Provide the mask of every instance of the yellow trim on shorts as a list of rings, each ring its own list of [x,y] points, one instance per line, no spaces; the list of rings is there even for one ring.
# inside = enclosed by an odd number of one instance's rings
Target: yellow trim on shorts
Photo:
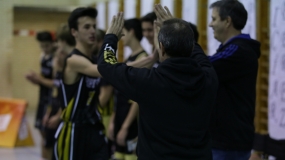
[[[126,154],[119,152],[115,152],[114,154],[114,158],[118,160],[137,160],[137,156],[134,154]]]

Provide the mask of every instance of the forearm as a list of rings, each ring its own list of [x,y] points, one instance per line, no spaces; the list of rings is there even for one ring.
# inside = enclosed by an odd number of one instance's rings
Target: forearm
[[[149,68],[149,69],[153,66],[156,61],[155,57],[153,56],[155,55],[149,55],[151,56],[144,57],[136,61],[130,62],[127,63],[128,66],[130,66],[138,68]]]
[[[109,123],[109,125],[113,125],[116,113],[114,112],[112,112]]]
[[[62,111],[61,109],[62,108],[58,109],[57,113],[52,116],[53,117],[57,117],[55,118],[59,121],[61,119],[61,115]]]
[[[130,109],[128,114],[122,126],[123,129],[128,129],[136,117],[137,117],[139,109],[138,107],[139,107],[137,103],[135,102],[133,102]]]
[[[48,118],[50,114],[52,109],[51,105],[48,105],[46,109],[45,116],[48,116]]]
[[[110,85],[106,85],[108,86],[102,86],[100,89],[100,93],[99,97],[100,107],[105,107],[112,96],[113,94],[113,87]]]
[[[39,82],[40,84],[50,88],[54,87],[54,84],[53,79],[49,79],[42,77],[41,77]]]
[[[59,119],[62,113],[62,109],[60,108],[59,108],[56,114],[57,117],[58,115]]]

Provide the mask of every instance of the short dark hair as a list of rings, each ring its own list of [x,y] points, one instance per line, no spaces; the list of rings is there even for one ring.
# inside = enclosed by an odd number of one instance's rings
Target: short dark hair
[[[187,57],[191,55],[194,45],[194,37],[192,29],[189,24],[189,23],[181,19],[180,19],[175,18],[164,21],[162,26],[158,35],[158,41],[161,42],[164,47],[166,54],[171,57]]]
[[[141,22],[149,22],[153,24],[155,22],[153,21],[157,19],[157,18],[156,14],[153,12],[147,14],[141,18]]]
[[[104,30],[100,29],[96,29],[96,40],[99,41],[103,41],[104,39],[105,34],[106,34]]]
[[[197,26],[193,24],[190,22],[187,23],[190,25],[190,26],[193,32],[195,41],[198,42],[199,37],[199,33],[197,29]]]
[[[231,18],[234,28],[238,30],[242,30],[245,26],[247,21],[248,15],[248,14],[243,4],[241,3],[237,0],[220,0],[211,4],[210,8],[217,8],[219,11],[219,15],[221,19],[221,20],[225,20],[228,16]]]
[[[84,7],[80,7],[73,10],[68,19],[68,24],[70,29],[73,29],[71,28],[78,30],[78,19],[81,17],[87,16],[95,19],[97,17],[97,13],[98,13],[96,9],[95,8],[87,7],[88,8]]]
[[[75,46],[76,42],[75,43],[75,38],[73,37],[67,24],[62,24],[58,29],[56,33],[56,38],[59,40],[65,41],[69,46]]]
[[[40,42],[53,42],[53,37],[51,33],[52,32],[46,31],[41,31],[43,32],[38,32],[36,36],[36,39]]]
[[[132,18],[132,19],[125,20],[124,24],[124,28],[128,31],[130,31],[132,29],[134,30],[135,38],[136,36],[137,40],[141,41],[142,37],[143,39],[142,29],[141,22],[140,20],[136,18]]]

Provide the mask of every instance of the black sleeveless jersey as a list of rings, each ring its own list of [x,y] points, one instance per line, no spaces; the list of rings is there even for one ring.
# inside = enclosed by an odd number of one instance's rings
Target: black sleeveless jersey
[[[43,57],[41,61],[41,74],[44,78],[51,79],[52,79],[53,75],[52,77],[53,71],[52,64],[53,56],[51,56],[47,58]],[[40,105],[45,105],[50,102],[49,101],[51,96],[52,89],[43,85],[40,85],[40,96],[39,94],[40,101]]]
[[[63,104],[62,121],[69,122],[81,124],[86,124],[86,123],[95,125],[100,124],[101,127],[101,116],[99,113],[97,106],[98,102],[100,78],[95,77],[91,77],[83,74],[79,74],[79,80],[73,84],[69,85],[64,83],[64,73],[62,79],[60,80],[61,84],[60,85],[62,92],[62,100]],[[63,69],[63,74],[65,69],[67,59],[74,54],[77,55],[82,56],[89,60],[94,64],[94,61],[90,59],[78,50],[74,49],[71,54],[67,57],[65,61],[65,65]]]
[[[130,102],[128,98],[124,96],[121,92],[116,91],[116,97],[115,108],[117,112],[117,106],[130,106]],[[129,62],[133,62],[134,61],[138,58],[140,58],[140,56],[147,56],[147,53],[144,51],[142,51],[137,54],[133,56],[130,56],[125,62],[125,63]]]
[[[52,94],[51,99],[52,109],[50,115],[51,116],[56,114],[60,108],[61,104],[60,102],[61,100],[62,94],[60,86],[60,81],[62,77],[62,72],[57,71],[56,74],[56,75],[53,81],[54,87],[52,89]]]

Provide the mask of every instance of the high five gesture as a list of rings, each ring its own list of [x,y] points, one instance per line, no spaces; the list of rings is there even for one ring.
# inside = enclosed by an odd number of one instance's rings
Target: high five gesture
[[[123,36],[122,31],[124,23],[124,21],[123,12],[119,12],[115,17],[114,15],[111,23],[111,24],[108,29],[106,33],[107,34],[115,34],[118,38],[119,41],[122,36]]]

